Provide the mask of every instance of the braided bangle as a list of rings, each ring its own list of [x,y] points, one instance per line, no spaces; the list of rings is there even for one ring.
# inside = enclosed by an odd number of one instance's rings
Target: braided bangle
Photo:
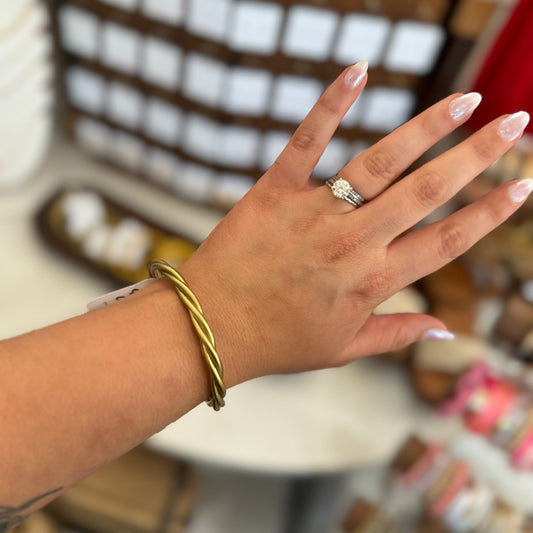
[[[188,311],[195,329],[200,339],[202,352],[209,372],[212,395],[206,403],[216,411],[220,410],[225,404],[224,398],[226,394],[226,389],[223,382],[223,370],[221,361],[216,351],[214,336],[204,317],[202,309],[197,299],[181,275],[165,261],[159,260],[153,260],[148,264],[149,273],[152,278],[160,279],[164,277],[170,280],[174,285],[177,295],[186,307]]]

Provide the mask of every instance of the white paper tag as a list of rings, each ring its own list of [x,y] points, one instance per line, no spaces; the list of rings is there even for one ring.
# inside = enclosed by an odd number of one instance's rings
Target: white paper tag
[[[150,278],[126,287],[125,287],[104,295],[94,300],[87,304],[88,311],[92,311],[101,308],[111,305],[135,294],[145,287],[156,281],[156,278]]]

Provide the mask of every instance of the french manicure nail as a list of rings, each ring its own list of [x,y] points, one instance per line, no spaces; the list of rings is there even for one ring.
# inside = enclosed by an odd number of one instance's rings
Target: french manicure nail
[[[451,116],[454,120],[459,121],[473,113],[473,112],[479,105],[482,99],[482,95],[476,92],[472,92],[461,96],[456,98],[450,102],[449,107],[449,111]]]
[[[455,335],[447,330],[437,329],[431,329],[426,331],[422,337],[420,341],[430,341],[449,340],[453,340],[455,337]]]
[[[509,188],[509,195],[514,202],[520,203],[527,199],[527,198],[533,190],[533,179],[527,178],[518,181],[512,184]]]
[[[530,118],[528,112],[520,111],[509,116],[502,120],[499,125],[499,132],[502,138],[508,141],[515,141],[523,132],[528,123]]]
[[[362,81],[368,69],[368,61],[364,60],[357,63],[350,68],[347,72],[344,79],[345,84],[349,89],[353,89],[357,87]]]

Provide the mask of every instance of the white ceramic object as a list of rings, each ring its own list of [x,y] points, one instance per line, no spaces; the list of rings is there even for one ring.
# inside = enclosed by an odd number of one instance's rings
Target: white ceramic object
[[[37,172],[44,157],[47,152],[50,141],[53,124],[52,120],[48,118],[31,125],[31,136],[21,136],[15,144],[13,151],[4,154],[0,154],[0,188],[15,187],[25,182]],[[25,132],[30,132],[28,128]]]
[[[17,23],[13,25],[13,30],[8,29],[8,26],[2,26],[2,39],[0,39],[0,65],[5,59],[13,60],[13,57],[19,55],[21,50],[25,48],[26,44],[31,41],[48,22],[48,17],[46,11],[38,8],[36,4],[26,2],[26,6],[17,19]],[[18,2],[13,2],[14,7],[18,5]],[[0,25],[5,21],[2,18]],[[3,35],[4,31],[8,32]]]
[[[44,2],[40,0],[0,0],[0,189],[15,187],[22,184],[33,176],[39,167],[47,151],[53,130],[53,109],[54,103],[52,53],[52,43],[49,28],[49,15]]]
[[[11,32],[18,23],[21,17],[24,17],[25,13],[33,2],[30,0],[19,0],[16,2],[5,0],[0,1],[0,31],[3,35],[6,32]]]

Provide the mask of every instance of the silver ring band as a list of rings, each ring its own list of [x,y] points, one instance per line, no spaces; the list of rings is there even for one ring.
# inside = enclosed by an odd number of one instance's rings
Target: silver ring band
[[[360,194],[355,191],[347,181],[337,175],[336,175],[326,180],[326,184],[330,187],[335,197],[346,201],[357,209],[366,203],[366,201]]]

